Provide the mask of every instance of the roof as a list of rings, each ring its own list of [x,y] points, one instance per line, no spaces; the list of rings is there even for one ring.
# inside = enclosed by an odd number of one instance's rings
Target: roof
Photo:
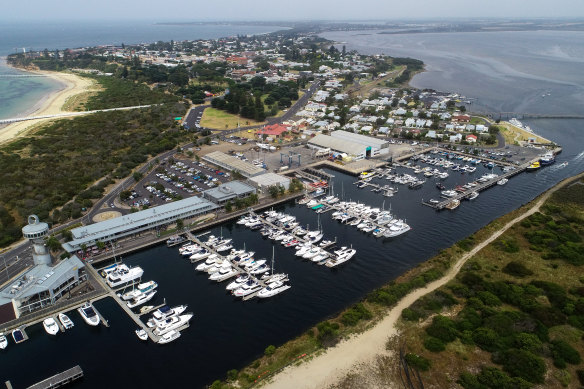
[[[71,272],[75,272],[84,267],[84,263],[76,256],[74,255],[69,258],[60,262],[54,266],[50,266],[43,264],[37,265],[32,268],[20,276],[0,291],[0,306],[14,299],[22,300],[44,291],[51,290],[67,281],[71,276]]]
[[[267,170],[249,163],[243,161],[238,158],[231,156],[219,151],[214,151],[204,156],[203,159],[209,162],[230,170],[239,172],[245,176],[249,177],[261,174]]]
[[[264,128],[257,131],[258,134],[267,135],[274,135],[278,136],[282,134],[284,132],[288,131],[288,128],[286,126],[279,124],[275,124],[273,125],[269,125],[264,127]]]
[[[165,219],[171,217],[176,217],[186,212],[202,211],[216,208],[217,206],[204,198],[198,197],[191,197],[186,199],[172,202],[148,209],[85,226],[72,229],[71,231],[75,240],[83,239],[89,242],[98,239],[102,236],[109,236],[133,228],[151,223],[161,219]]]
[[[275,173],[270,172],[254,177],[249,178],[249,180],[255,183],[259,186],[267,186],[278,185],[284,183],[290,184],[289,183],[291,179],[288,177],[277,174]]]
[[[207,190],[203,192],[204,196],[208,197],[212,197],[218,201],[222,201],[226,200],[242,195],[247,194],[250,192],[255,192],[255,188],[251,186],[240,181],[232,181]]]
[[[341,130],[331,132],[332,137],[346,140],[355,142],[363,145],[370,146],[376,146],[380,148],[387,145],[387,140],[379,139],[359,134]]]
[[[325,148],[329,148],[333,150],[338,152],[345,153],[353,155],[357,155],[361,154],[366,151],[366,146],[361,144],[346,140],[338,138],[334,138],[331,136],[320,134],[309,140],[309,143],[317,146]]]

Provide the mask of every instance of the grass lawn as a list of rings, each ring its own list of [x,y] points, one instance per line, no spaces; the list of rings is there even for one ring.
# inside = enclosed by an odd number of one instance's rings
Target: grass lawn
[[[526,131],[507,122],[502,122],[497,125],[505,129],[502,132],[505,138],[506,143],[515,144],[515,142],[526,141],[530,138],[536,137],[536,142],[541,143],[550,143],[552,142],[542,137]]]
[[[232,129],[237,128],[238,124],[241,126],[265,124],[267,122],[257,122],[251,119],[242,118],[236,115],[217,109],[209,107],[205,110],[201,119],[200,126],[220,130]]]

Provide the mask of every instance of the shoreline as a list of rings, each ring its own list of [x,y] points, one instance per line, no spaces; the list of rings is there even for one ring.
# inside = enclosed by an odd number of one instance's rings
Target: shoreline
[[[62,85],[59,89],[50,92],[46,94],[32,106],[20,112],[18,117],[29,116],[35,116],[52,115],[67,112],[62,108],[69,98],[91,90],[94,85],[94,81],[71,73],[31,70],[25,70],[11,66],[7,62],[5,66],[28,73],[45,75]],[[14,123],[4,126],[0,126],[0,144],[13,140],[25,134],[40,123],[51,119],[38,119],[27,121]]]

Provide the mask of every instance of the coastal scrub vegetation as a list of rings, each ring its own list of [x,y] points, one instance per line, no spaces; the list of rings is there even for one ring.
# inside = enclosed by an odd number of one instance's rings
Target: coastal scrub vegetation
[[[489,245],[467,263],[456,279],[435,292],[420,299],[402,313],[402,320],[411,323],[403,327],[402,339],[407,339],[408,350],[427,359],[432,367],[421,374],[425,385],[444,387],[452,384],[447,377],[453,377],[460,386],[466,389],[501,388],[530,388],[540,384],[546,387],[565,387],[581,378],[584,331],[584,279],[581,275],[584,231],[584,186],[577,183],[558,190],[541,209],[514,226],[504,235]],[[398,380],[398,372],[394,370],[394,380]]]
[[[4,183],[0,187],[0,246],[5,246],[21,238],[20,228],[26,217],[33,212],[43,220],[56,224],[82,216],[83,209],[91,207],[93,200],[101,197],[106,187],[118,179],[128,177],[134,168],[147,161],[148,157],[176,147],[184,133],[177,127],[174,117],[184,115],[187,107],[174,99],[163,104],[139,110],[104,112],[72,119],[55,121],[45,125],[35,133],[19,139],[4,146],[0,152],[0,180]],[[130,81],[116,80],[115,82],[105,81],[103,91],[93,99],[94,106],[115,100],[124,105],[131,105],[129,96],[117,92],[137,90],[132,86],[119,83],[134,84]]]

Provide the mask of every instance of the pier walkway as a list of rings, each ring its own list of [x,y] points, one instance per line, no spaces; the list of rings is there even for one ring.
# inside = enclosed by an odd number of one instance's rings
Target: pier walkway
[[[497,184],[497,182],[505,178],[507,179],[526,170],[526,169],[530,164],[539,159],[535,159],[520,166],[513,170],[507,172],[483,183],[480,183],[476,186],[463,192],[459,192],[456,196],[448,197],[446,199],[440,202],[435,204],[427,202],[422,202],[422,204],[432,207],[438,210],[444,209],[446,205],[450,203],[454,200],[460,200],[468,197],[474,192],[479,192],[489,188]]]
[[[46,379],[28,387],[28,389],[51,389],[60,387],[72,382],[84,376],[83,371],[79,365],[76,366]]]

